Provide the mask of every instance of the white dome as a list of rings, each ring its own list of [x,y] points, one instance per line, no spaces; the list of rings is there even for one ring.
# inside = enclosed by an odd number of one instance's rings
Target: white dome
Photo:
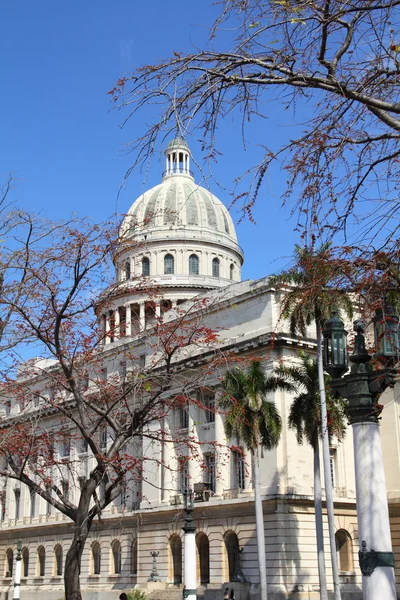
[[[154,319],[161,318],[166,310],[173,309],[204,291],[224,287],[241,280],[241,267],[243,263],[243,253],[237,242],[235,228],[229,213],[221,201],[206,189],[196,184],[190,169],[190,151],[185,141],[176,137],[165,149],[166,166],[161,183],[144,193],[135,201],[122,223],[120,230],[120,244],[114,256],[117,284],[105,294],[106,302],[100,302],[97,309],[100,325],[106,334],[105,343],[110,343],[124,336],[136,336],[154,324]]]
[[[174,175],[172,176],[164,176],[162,183],[149,190],[136,200],[122,224],[121,233],[123,237],[135,237],[140,234],[152,232],[157,232],[162,235],[161,230],[168,231],[168,237],[171,238],[171,232],[175,229],[181,238],[186,228],[203,239],[209,239],[216,242],[216,236],[229,245],[237,245],[237,239],[234,226],[228,211],[220,200],[203,187],[197,185],[192,177],[183,175]]]

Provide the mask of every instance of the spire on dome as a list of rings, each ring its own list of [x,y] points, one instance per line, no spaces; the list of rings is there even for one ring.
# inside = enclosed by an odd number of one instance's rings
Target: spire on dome
[[[193,178],[193,175],[190,170],[190,150],[185,140],[176,136],[168,145],[165,151],[166,161],[166,169],[163,175],[163,179],[166,177],[176,175],[184,175]]]

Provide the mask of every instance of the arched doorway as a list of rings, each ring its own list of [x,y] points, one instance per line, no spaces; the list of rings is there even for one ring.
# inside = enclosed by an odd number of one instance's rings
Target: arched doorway
[[[169,543],[171,560],[170,559],[171,578],[174,584],[182,584],[182,542],[180,536],[176,534],[171,536]]]
[[[227,561],[227,565],[226,574],[229,575],[229,582],[235,581],[235,575],[239,571],[240,567],[239,549],[239,545],[238,538],[235,532],[231,531],[225,532],[224,538]]]
[[[210,566],[209,554],[210,556],[209,547],[209,540],[206,534],[201,532],[196,535],[197,555],[197,579],[201,585],[209,584],[210,578],[210,571],[209,564]]]

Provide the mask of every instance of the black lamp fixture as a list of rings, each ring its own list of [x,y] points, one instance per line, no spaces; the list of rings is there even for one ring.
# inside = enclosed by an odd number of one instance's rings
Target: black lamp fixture
[[[399,319],[395,309],[387,302],[385,297],[381,307],[377,308],[375,312],[375,316],[373,320],[376,348],[376,357],[385,362],[394,362],[399,354]]]
[[[341,319],[339,318],[337,310],[335,309],[330,319],[326,321],[323,333],[323,354],[324,370],[334,378],[340,378],[348,369],[347,338],[347,332]]]

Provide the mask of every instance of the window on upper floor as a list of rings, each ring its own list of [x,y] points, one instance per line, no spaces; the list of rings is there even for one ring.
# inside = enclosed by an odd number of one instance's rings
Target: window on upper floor
[[[199,405],[199,407],[203,410],[205,418],[205,423],[211,423],[215,422],[215,393],[210,390],[204,389],[200,389],[197,393],[197,398]]]
[[[234,484],[232,487],[242,490],[245,488],[245,466],[246,468],[244,457],[241,451],[237,450],[232,452],[233,463],[234,475]]]
[[[15,504],[15,518],[17,521],[20,517],[20,506],[21,492],[19,488],[15,489],[14,488]]]
[[[330,471],[331,475],[332,487],[335,488],[336,486],[336,469],[337,453],[337,449],[335,448],[330,448]]]
[[[187,492],[189,488],[189,476],[188,457],[179,457],[178,462],[180,485],[179,484],[180,492],[183,494]]]
[[[127,260],[125,263],[125,279],[128,280],[131,278],[131,265],[130,260]]]
[[[180,407],[178,410],[178,428],[187,429],[189,425],[189,417],[188,408],[186,407]]]
[[[108,438],[107,427],[106,425],[102,425],[100,431],[100,447],[102,450],[106,450],[107,448]]]
[[[164,257],[164,274],[174,274],[174,257],[170,254],[166,254]]]
[[[30,490],[30,517],[33,518],[36,516],[36,493],[32,490]]]
[[[233,280],[234,278],[234,265],[232,264],[230,264],[230,280]]]
[[[212,276],[215,277],[219,277],[220,275],[220,262],[218,258],[214,258],[212,261]]]
[[[199,259],[197,255],[196,254],[192,254],[189,258],[189,274],[194,275],[198,275],[199,273]]]
[[[142,276],[150,276],[150,261],[148,257],[144,257],[142,260]]]
[[[204,474],[204,481],[209,484],[209,489],[215,494],[216,476],[216,472],[215,453],[209,453],[205,455],[206,463],[206,470]]]

